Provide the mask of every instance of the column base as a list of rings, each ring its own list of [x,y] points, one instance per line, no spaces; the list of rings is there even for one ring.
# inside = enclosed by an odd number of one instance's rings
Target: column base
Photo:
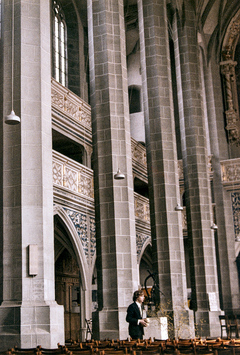
[[[92,316],[93,334],[93,339],[125,339],[129,336],[128,331],[128,324],[126,321],[126,308],[122,309],[104,309],[100,311],[93,312]]]
[[[195,312],[196,332],[196,336],[203,337],[219,337],[221,334],[221,330],[220,326],[219,315],[223,314],[224,313],[219,310],[220,311],[208,311],[200,310]]]
[[[15,345],[24,348],[32,348],[40,345],[45,348],[56,348],[58,343],[64,345],[65,341],[64,330],[64,308],[55,302],[49,303],[44,303],[29,302],[20,304],[9,302],[3,302],[0,308],[0,350],[6,350],[15,346]]]
[[[189,309],[183,309],[182,308],[174,310],[172,314],[173,324],[170,323],[168,327],[169,335],[176,338],[181,338],[185,339],[194,338],[195,336],[194,315],[193,311]]]

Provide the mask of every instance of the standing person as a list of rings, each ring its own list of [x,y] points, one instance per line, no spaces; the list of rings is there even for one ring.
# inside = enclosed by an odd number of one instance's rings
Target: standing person
[[[129,334],[132,339],[143,339],[144,331],[144,327],[148,326],[147,320],[142,318],[142,304],[145,298],[144,293],[142,290],[138,290],[134,292],[133,297],[133,303],[128,306],[126,320],[129,324]]]

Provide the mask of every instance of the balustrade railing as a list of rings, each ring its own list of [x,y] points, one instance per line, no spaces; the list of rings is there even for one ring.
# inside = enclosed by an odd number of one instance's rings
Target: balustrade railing
[[[52,78],[51,93],[52,97],[51,99],[52,104],[52,108],[58,112],[68,116],[72,119],[77,120],[81,125],[85,126],[88,130],[92,131],[91,120],[91,107],[83,100],[78,96]]]
[[[231,159],[223,161],[221,161],[221,162],[222,182],[225,187],[230,190],[236,189],[240,187],[240,158],[235,158],[237,159]]]
[[[81,194],[83,197],[94,199],[93,180],[93,171],[82,164],[78,163],[73,160],[68,158],[59,152],[53,151],[53,183],[55,187],[66,189],[70,192],[77,194]],[[149,208],[149,202],[148,198],[146,198],[136,193],[134,194],[135,202],[135,215],[137,219],[141,219],[143,222],[148,223],[150,222]]]
[[[132,157],[133,163],[136,163],[138,167],[140,163],[145,169],[147,165],[146,156],[146,149],[142,144],[138,142],[133,139],[131,141],[131,145]]]
[[[74,193],[78,193],[89,198],[94,198],[93,187],[93,174],[92,170],[81,164],[76,162],[57,152],[53,150],[53,184],[59,187],[62,187]]]
[[[149,199],[140,195],[141,194],[135,193],[134,192],[135,210],[135,215],[136,219],[140,220],[144,222],[150,223],[150,216],[149,203]]]

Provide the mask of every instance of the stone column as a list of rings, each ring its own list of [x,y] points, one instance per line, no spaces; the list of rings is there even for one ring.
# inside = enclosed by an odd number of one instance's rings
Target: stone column
[[[99,339],[108,338],[122,339],[128,336],[128,326],[125,320],[126,314],[126,308],[132,301],[132,292],[138,288],[138,279],[134,206],[131,147],[127,81],[124,14],[122,0],[109,0],[105,1],[89,0],[88,5],[89,49],[91,92],[92,119],[93,133],[93,156],[94,172],[96,220],[98,290],[98,298],[99,308],[93,320],[94,332],[94,337]],[[114,175],[119,167],[125,176],[124,180],[115,180]]]
[[[9,126],[2,122],[1,129],[3,133],[3,236],[2,240],[3,258],[3,301],[0,307],[0,347],[6,349],[14,345],[25,347],[34,347],[40,344],[44,347],[56,347],[58,342],[64,343],[64,322],[63,307],[56,304],[55,299],[54,264],[53,207],[52,172],[51,106],[51,96],[50,17],[50,5],[48,0],[28,1],[27,7],[25,1],[14,1],[15,32],[14,49],[14,80],[13,101],[16,114],[21,117],[21,123],[16,126]],[[4,117],[11,112],[11,33],[12,1],[2,3],[3,9],[3,53],[4,57],[3,84],[3,116],[0,121],[4,122]],[[32,245],[34,253],[33,258],[36,268],[31,272],[32,261],[29,255]]]
[[[186,276],[182,228],[181,213],[175,209],[180,200],[178,169],[178,165],[172,95],[168,30],[166,8],[166,0],[138,0],[141,53],[141,68],[143,79],[144,112],[145,116],[147,161],[148,166],[151,226],[153,253],[154,271],[158,273],[159,283],[161,292],[160,305],[164,312],[168,314],[169,328],[169,336],[190,337],[194,335],[193,313],[188,308],[187,299]]]
[[[223,187],[221,179],[222,178],[220,161],[228,159],[228,148],[226,138],[226,132],[224,128],[222,93],[220,72],[218,63],[212,58],[209,64],[204,66],[204,73],[206,93],[208,117],[209,122],[210,138],[212,157],[213,185],[216,220],[218,228],[216,235],[218,248],[217,253],[218,253],[219,273],[220,305],[222,309],[227,312],[233,312],[239,308],[239,291],[238,274],[236,264],[231,262],[236,259],[235,250],[233,216],[231,193],[227,188]],[[231,185],[230,190],[235,189]]]
[[[201,97],[202,89],[199,68],[199,56],[197,40],[197,31],[195,27],[195,14],[191,2],[187,1],[183,16],[184,18],[183,23],[178,23],[178,31],[174,25],[174,44],[177,75],[180,123],[183,166],[185,186],[187,218],[188,226],[188,237],[191,245],[191,260],[190,260],[192,291],[192,302],[195,313],[196,324],[198,335],[211,336],[215,336],[219,335],[219,321],[218,316],[220,311],[219,304],[218,284],[214,232],[211,228],[213,220],[209,170],[208,169],[208,156],[205,125],[202,107]]]

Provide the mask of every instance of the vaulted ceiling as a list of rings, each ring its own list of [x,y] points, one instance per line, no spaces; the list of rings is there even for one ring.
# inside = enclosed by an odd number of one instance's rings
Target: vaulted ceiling
[[[217,54],[217,60],[220,60],[220,49],[229,24],[232,19],[240,9],[240,0],[166,0],[168,11],[170,30],[171,28],[171,22],[174,15],[177,14],[182,21],[184,21],[185,15],[185,11],[190,5],[193,9],[195,14],[196,24],[196,29],[199,41],[201,44],[208,59]],[[127,56],[135,50],[139,39],[138,28],[138,13],[137,4],[138,0],[124,0],[124,5],[126,28],[126,38]],[[79,13],[83,26],[87,27],[87,0],[61,0],[64,4],[72,2]]]
[[[178,11],[180,18],[184,19],[184,13],[187,6],[193,6],[196,18],[196,29],[198,33],[201,44],[204,48],[206,53],[207,53],[208,59],[212,56],[213,52],[219,54],[221,46],[229,24],[231,20],[236,14],[240,8],[240,4],[239,0],[176,0],[174,1],[168,1],[169,6],[173,7],[175,11]]]
[[[213,53],[219,53],[227,28],[231,20],[240,9],[240,0],[167,0],[168,13],[169,19],[169,26],[171,30],[171,22],[176,13],[184,24],[185,14],[185,9],[192,5],[195,14],[196,24],[196,30],[200,41],[209,60]],[[137,0],[125,0],[125,17],[127,33],[126,35],[127,49],[127,55],[131,53],[134,49],[138,40],[138,27]]]

